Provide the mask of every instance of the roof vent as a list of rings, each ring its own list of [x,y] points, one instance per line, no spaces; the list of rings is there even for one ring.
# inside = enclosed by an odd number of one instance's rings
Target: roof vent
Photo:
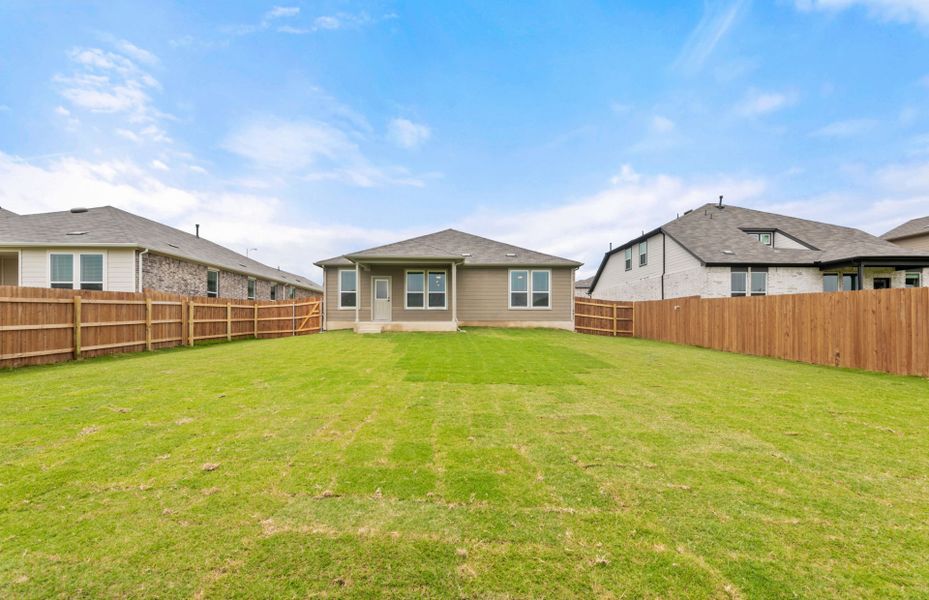
[[[728,250],[722,250],[722,253],[728,255],[734,255],[735,253],[734,251],[730,250],[726,249]]]
[[[89,232],[85,231],[70,231],[72,232],[67,232],[66,236],[67,235],[72,236],[76,236],[85,235]]]
[[[88,209],[84,207],[75,207],[70,209],[70,212],[75,214],[88,212]]]
[[[462,255],[460,256],[465,257],[471,257],[473,253],[465,252],[460,254]]]
[[[505,254],[507,255],[505,256],[510,257],[516,257],[517,255],[517,254],[513,252],[509,252]]]
[[[175,244],[171,243],[166,244],[172,248],[179,249],[179,246]]]

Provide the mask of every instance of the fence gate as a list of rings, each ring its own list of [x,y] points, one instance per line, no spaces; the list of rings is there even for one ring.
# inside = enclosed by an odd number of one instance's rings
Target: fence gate
[[[620,301],[586,300],[575,298],[575,328],[579,333],[616,337],[630,337],[634,335],[635,329],[635,309],[633,303]]]

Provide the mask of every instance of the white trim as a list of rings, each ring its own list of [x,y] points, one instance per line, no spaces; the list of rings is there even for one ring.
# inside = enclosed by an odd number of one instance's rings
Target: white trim
[[[255,300],[257,297],[257,279],[253,277],[247,277],[246,299],[251,300]],[[248,290],[248,283],[254,282],[254,292],[250,297]]]
[[[385,323],[393,321],[392,297],[392,276],[386,275],[372,275],[369,278],[371,282],[371,298],[370,319],[372,322]],[[389,305],[389,317],[385,320],[377,320],[375,317],[375,303],[376,299],[375,295],[376,283],[377,279],[383,279],[388,281],[388,296],[387,300]]]
[[[337,310],[354,310],[359,306],[360,292],[360,279],[357,268],[355,269],[337,269],[337,287],[338,295]],[[341,276],[342,272],[351,272],[355,274],[356,281],[355,284],[355,306],[342,306],[342,280]]]
[[[507,296],[507,305],[509,310],[553,310],[553,284],[552,269],[509,268],[507,275],[508,279],[507,286],[508,291]],[[548,274],[548,306],[542,307],[536,307],[532,305],[532,297],[534,292],[532,274],[536,272],[547,272]],[[527,306],[512,306],[512,272],[527,272],[527,291],[518,291],[514,293],[527,293]],[[573,301],[573,287],[572,289],[572,303]]]
[[[436,310],[447,311],[449,308],[448,298],[449,294],[449,284],[448,271],[445,269],[433,269],[428,268],[410,268],[404,270],[404,310]],[[430,274],[438,274],[440,273],[444,276],[444,292],[432,292],[430,293],[443,293],[443,306],[429,306],[429,291],[428,278]],[[423,273],[423,292],[410,292],[408,289],[408,275],[411,273]],[[412,307],[408,305],[408,297],[410,293],[423,294],[423,306]]]
[[[72,256],[72,286],[70,289],[77,290],[81,290],[82,283],[80,274],[81,268],[80,261],[80,257],[85,256],[101,256],[102,264],[102,272],[101,291],[107,291],[108,287],[107,283],[108,279],[108,252],[104,250],[97,252],[77,251],[79,252],[56,251],[52,249],[47,249],[46,254],[45,268],[46,272],[45,281],[46,287],[51,288],[52,284],[51,277],[50,257],[53,255],[68,255]]]

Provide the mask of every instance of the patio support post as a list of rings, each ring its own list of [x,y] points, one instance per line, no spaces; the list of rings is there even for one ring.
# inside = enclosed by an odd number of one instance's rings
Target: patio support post
[[[451,262],[451,273],[453,293],[452,296],[452,321],[457,325],[458,320],[457,317],[457,295],[458,291],[457,278],[457,262]]]
[[[858,272],[857,280],[858,278],[857,286],[857,290],[864,290],[864,267],[863,262],[859,262],[857,274]]]
[[[360,320],[360,306],[362,297],[361,288],[360,272],[359,263],[355,262],[356,284],[356,291],[355,322],[357,326]]]

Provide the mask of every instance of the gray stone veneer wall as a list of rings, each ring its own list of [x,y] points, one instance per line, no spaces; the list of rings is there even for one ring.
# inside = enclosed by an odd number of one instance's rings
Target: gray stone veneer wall
[[[207,266],[153,253],[147,253],[142,258],[143,284],[144,288],[175,294],[191,296],[207,296]],[[221,270],[219,278],[219,296],[226,298],[247,299],[248,276]],[[270,300],[272,281],[257,279],[256,298],[260,300]],[[321,295],[310,290],[297,289],[297,298]],[[279,299],[285,299],[286,295],[281,285],[278,289]]]

